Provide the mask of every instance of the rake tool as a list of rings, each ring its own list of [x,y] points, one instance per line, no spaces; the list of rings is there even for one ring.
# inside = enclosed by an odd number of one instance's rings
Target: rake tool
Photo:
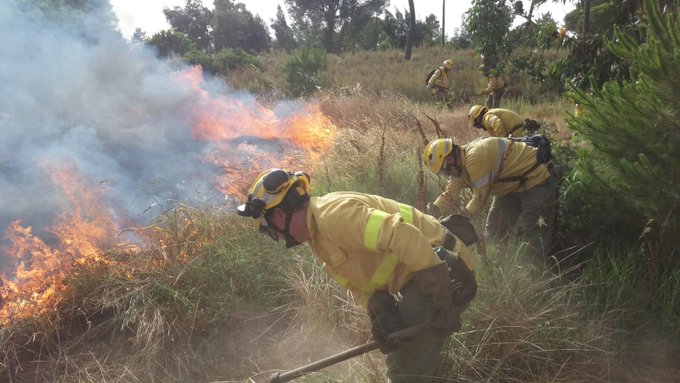
[[[309,364],[287,371],[274,373],[270,378],[270,383],[281,383],[290,381],[312,372],[317,371],[323,368],[346,360],[379,348],[379,343],[375,341],[371,341],[349,349]],[[400,341],[407,339],[417,334],[424,329],[427,325],[423,323],[403,329],[387,336],[387,342],[398,346]]]

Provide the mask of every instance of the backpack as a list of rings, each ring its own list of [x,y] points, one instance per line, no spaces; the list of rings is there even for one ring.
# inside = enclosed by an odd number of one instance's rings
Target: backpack
[[[429,81],[432,76],[437,70],[438,69],[434,69],[429,72],[428,73],[425,80],[425,84],[428,85],[429,83]]]
[[[527,118],[526,118],[524,122],[520,125],[516,126],[511,130],[509,134],[512,134],[516,131],[522,128],[524,129],[527,134],[532,135],[541,127],[540,123],[538,121]]]
[[[537,148],[537,162],[541,164],[548,164],[553,158],[551,150],[551,144],[548,138],[543,134],[536,134],[536,135],[513,138],[510,139],[516,142],[523,142],[529,145]]]
[[[537,160],[535,164],[523,174],[519,176],[506,177],[495,180],[497,182],[519,182],[522,186],[527,180],[527,175],[529,174],[542,164],[551,167],[553,158],[551,150],[551,145],[549,140],[544,134],[537,134],[537,135],[518,137],[511,137],[509,139],[515,142],[522,142],[526,144],[537,148],[536,160]]]

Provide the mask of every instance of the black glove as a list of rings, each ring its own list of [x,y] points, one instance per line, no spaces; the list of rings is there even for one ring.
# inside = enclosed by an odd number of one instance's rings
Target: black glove
[[[392,295],[385,291],[377,291],[372,295],[368,301],[367,306],[368,315],[371,321],[371,331],[374,339],[378,344],[382,353],[386,355],[395,345],[388,342],[386,337],[390,334],[402,329],[404,326],[399,311],[398,304]]]
[[[462,307],[468,304],[475,296],[478,288],[474,273],[470,270],[462,259],[456,256],[444,247],[439,246],[434,248],[435,253],[448,265],[450,282],[452,286],[452,300],[457,307]]]
[[[453,287],[449,279],[449,269],[446,261],[431,267],[414,273],[414,278],[418,284],[421,291],[426,298],[428,303],[427,323],[437,332],[441,335],[445,336],[460,330],[461,326],[460,319],[461,310],[455,304],[452,298],[454,293]]]
[[[470,246],[476,243],[478,239],[478,236],[474,226],[467,217],[457,214],[453,214],[439,220],[439,223],[452,233],[462,240],[465,245]]]

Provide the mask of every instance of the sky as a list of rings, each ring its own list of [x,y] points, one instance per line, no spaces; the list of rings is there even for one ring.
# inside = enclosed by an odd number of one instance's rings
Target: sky
[[[119,28],[124,37],[129,38],[136,28],[140,28],[150,36],[159,31],[169,27],[163,13],[163,8],[171,8],[185,5],[186,0],[109,0],[119,20]],[[448,36],[452,36],[455,30],[461,27],[463,14],[469,9],[471,4],[471,0],[448,0],[446,4],[446,32]],[[237,2],[243,3],[250,12],[259,15],[268,26],[276,15],[277,5],[281,5],[285,12],[284,0],[242,0]],[[415,0],[416,18],[423,21],[427,15],[435,14],[441,23],[442,2],[437,0]],[[550,1],[536,10],[533,14],[540,15],[549,11],[558,22],[562,20],[565,14],[572,10],[574,6],[569,4],[554,3]],[[398,10],[403,13],[408,9],[408,0],[390,0],[389,10],[394,13]],[[202,0],[206,7],[213,8],[213,0]],[[528,8],[529,1],[524,0],[526,10]]]

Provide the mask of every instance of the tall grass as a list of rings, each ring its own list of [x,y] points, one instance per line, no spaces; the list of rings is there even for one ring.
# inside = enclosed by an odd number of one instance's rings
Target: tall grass
[[[83,269],[73,275],[64,300],[44,316],[24,320],[0,329],[0,356],[2,381],[119,382],[266,382],[273,371],[293,368],[370,340],[368,321],[363,308],[323,272],[321,265],[305,247],[289,250],[258,235],[249,222],[219,208],[190,208],[179,205],[136,234],[140,239],[139,251],[110,250],[106,255],[119,261],[117,266]],[[575,279],[571,270],[548,270],[543,262],[524,256],[521,244],[501,249],[491,248],[477,270],[481,290],[464,318],[464,329],[451,338],[438,374],[444,381],[505,382],[620,382],[631,371],[643,371],[649,359],[635,359],[633,343],[655,326],[660,329],[653,341],[646,344],[664,352],[663,374],[655,372],[655,382],[672,381],[670,357],[678,335],[678,273],[670,273],[652,289],[646,283],[639,262],[611,263],[612,249],[579,269],[587,272]],[[481,133],[467,126],[465,106],[446,112],[412,102],[398,94],[355,89],[320,94],[321,108],[341,130],[331,152],[311,168],[314,193],[318,195],[337,190],[355,190],[381,194],[411,204],[419,199],[419,146],[423,145],[418,123],[429,140],[435,136],[433,119],[458,142],[467,142]],[[300,380],[310,382],[385,382],[383,355],[373,352]],[[430,200],[440,191],[440,180],[428,173],[424,182]],[[556,119],[551,108],[545,107],[546,119]]]

